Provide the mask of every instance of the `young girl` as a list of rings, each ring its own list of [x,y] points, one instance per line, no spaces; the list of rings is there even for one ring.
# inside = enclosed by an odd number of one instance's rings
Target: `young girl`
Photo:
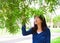
[[[32,40],[33,38],[33,43],[50,43],[50,31],[46,24],[46,23],[45,19],[43,15],[39,15],[41,16],[35,16],[34,19],[34,27],[30,28],[30,30],[26,31],[26,25],[23,25],[22,28],[22,32],[23,36],[25,36],[31,34],[33,35]]]

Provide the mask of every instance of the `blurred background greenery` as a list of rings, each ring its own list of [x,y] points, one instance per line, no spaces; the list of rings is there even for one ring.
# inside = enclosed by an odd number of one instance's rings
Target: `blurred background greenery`
[[[51,41],[51,43],[60,43],[60,37],[57,38]]]

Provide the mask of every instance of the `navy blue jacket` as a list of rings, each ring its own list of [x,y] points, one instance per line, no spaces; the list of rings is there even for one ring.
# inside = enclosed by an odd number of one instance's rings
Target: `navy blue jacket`
[[[33,43],[50,43],[50,31],[47,27],[46,30],[40,33],[41,34],[35,33],[33,35],[32,30],[32,27],[30,30],[26,31],[26,26],[24,24],[22,27],[22,32],[23,36],[25,36],[31,34],[34,36],[32,37],[33,39]]]

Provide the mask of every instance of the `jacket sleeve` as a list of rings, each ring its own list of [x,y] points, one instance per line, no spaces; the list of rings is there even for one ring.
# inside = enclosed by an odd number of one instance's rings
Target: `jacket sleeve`
[[[46,36],[46,43],[50,43],[50,38],[51,34],[50,36],[50,30],[48,28]]]
[[[32,28],[27,31],[26,30],[26,25],[23,25],[22,28],[22,32],[23,36],[25,36],[31,34],[32,34]]]

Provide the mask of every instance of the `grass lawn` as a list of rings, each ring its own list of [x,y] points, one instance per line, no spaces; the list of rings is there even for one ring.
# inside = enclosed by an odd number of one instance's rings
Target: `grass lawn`
[[[60,37],[57,38],[51,41],[51,43],[60,43]]]

